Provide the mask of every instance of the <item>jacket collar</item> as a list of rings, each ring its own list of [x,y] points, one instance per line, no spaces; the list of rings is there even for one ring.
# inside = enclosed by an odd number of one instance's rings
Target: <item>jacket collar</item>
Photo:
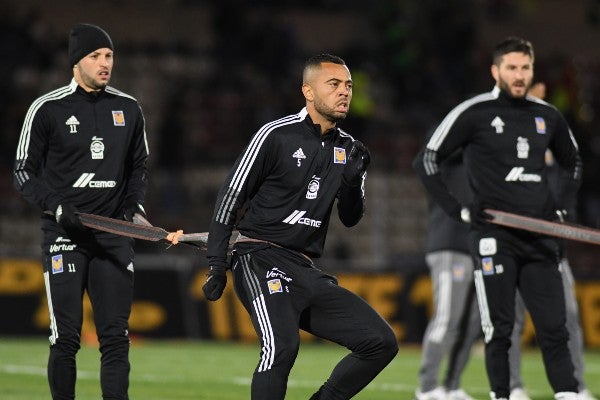
[[[304,122],[313,134],[319,138],[319,139],[323,139],[333,137],[337,134],[338,130],[337,126],[327,131],[323,134],[321,134],[321,127],[319,124],[315,124],[312,120],[309,114],[307,112]]]
[[[504,90],[500,89],[498,86],[494,86],[492,92],[498,99],[504,103],[513,105],[517,106],[526,104],[527,100],[526,97],[520,98],[516,98],[512,97],[509,93]]]
[[[73,90],[75,92],[81,96],[91,101],[95,101],[102,97],[106,93],[104,89],[97,91],[88,92],[80,86],[78,84],[75,80],[74,78],[73,78],[70,84],[70,86]]]

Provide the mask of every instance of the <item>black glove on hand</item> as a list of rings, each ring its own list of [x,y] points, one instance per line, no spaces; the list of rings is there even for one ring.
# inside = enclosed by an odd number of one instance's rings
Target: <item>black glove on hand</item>
[[[479,227],[488,224],[494,217],[490,214],[484,211],[484,207],[474,203],[467,206],[462,207],[460,216],[462,221],[471,224],[475,227]]]
[[[209,274],[207,279],[202,288],[202,289],[207,300],[211,301],[215,301],[219,299],[223,292],[227,282],[226,269],[222,267],[215,267],[211,266]]]
[[[344,170],[342,174],[343,181],[348,185],[352,186],[356,186],[360,184],[362,175],[366,171],[371,159],[369,151],[363,143],[357,140],[354,143],[346,162]]]
[[[125,221],[133,222],[133,215],[138,214],[145,219],[147,218],[145,211],[142,205],[135,201],[130,201],[132,202],[127,202],[123,208],[122,212],[122,216]]]
[[[78,212],[77,208],[71,204],[66,203],[58,206],[55,212],[55,219],[66,231],[71,232],[83,232],[87,230],[82,224],[76,213]]]

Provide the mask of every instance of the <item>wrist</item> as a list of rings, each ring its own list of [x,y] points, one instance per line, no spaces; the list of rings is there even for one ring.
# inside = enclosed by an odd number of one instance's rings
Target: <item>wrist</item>
[[[353,188],[358,187],[361,185],[361,178],[362,174],[358,174],[358,175],[349,179],[344,175],[342,173],[341,179],[342,183],[344,186]]]
[[[141,202],[135,201],[129,201],[125,203],[125,208],[131,209],[132,210],[136,213],[138,213],[145,216],[146,214],[145,210]]]
[[[208,275],[226,275],[227,266],[216,265],[210,265]]]
[[[461,221],[467,223],[471,223],[472,219],[471,218],[471,213],[468,207],[464,207],[463,205],[460,210],[460,217]]]
[[[56,222],[60,223],[63,213],[63,208],[61,204],[59,204],[55,209],[54,214]]]

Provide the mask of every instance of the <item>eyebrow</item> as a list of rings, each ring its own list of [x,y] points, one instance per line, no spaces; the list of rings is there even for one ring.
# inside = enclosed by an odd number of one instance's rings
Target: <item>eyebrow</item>
[[[325,83],[327,83],[333,81],[340,82],[353,83],[353,81],[352,79],[344,80],[337,78],[331,78],[325,81]]]
[[[506,67],[530,67],[534,64],[530,63],[522,64],[514,63],[505,63]]]

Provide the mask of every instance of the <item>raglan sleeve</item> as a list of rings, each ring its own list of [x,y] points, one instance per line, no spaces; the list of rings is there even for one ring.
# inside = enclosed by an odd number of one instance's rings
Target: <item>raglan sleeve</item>
[[[567,210],[573,213],[575,208],[576,196],[581,183],[582,173],[582,163],[576,140],[566,121],[560,112],[556,111],[558,115],[556,123],[556,131],[551,140],[550,145],[550,149],[558,165],[559,169],[557,175],[558,176],[554,193],[557,208]]]
[[[30,203],[37,206],[43,211],[48,210],[54,212],[64,199],[60,193],[47,185],[41,176],[48,149],[49,137],[52,130],[52,119],[47,115],[48,111],[44,106],[37,108],[33,103],[26,115],[19,139],[13,170],[13,180],[16,190]]]
[[[268,172],[271,149],[273,145],[272,135],[262,140],[258,132],[234,163],[218,193],[213,214],[210,225],[207,246],[207,258],[210,266],[227,268],[227,255],[231,234],[236,224],[239,211],[256,192]]]
[[[452,194],[442,177],[440,166],[444,161],[457,150],[463,148],[467,144],[470,132],[468,114],[457,107],[447,115],[437,128],[428,137],[424,145],[415,157],[412,164],[424,187],[433,200],[453,219],[461,221],[461,210],[464,205]]]
[[[347,227],[355,226],[361,219],[364,214],[366,207],[365,186],[367,175],[366,169],[370,161],[370,154],[365,146],[361,154],[356,155],[363,159],[363,165],[359,167],[358,182],[353,184],[342,178],[337,196],[337,202],[338,216],[341,222]],[[366,166],[364,164],[366,157]]]
[[[141,107],[137,103],[137,112],[133,134],[128,153],[128,159],[127,161],[130,165],[130,174],[127,181],[127,185],[125,197],[125,204],[136,203],[140,205],[144,204],[148,183],[148,174],[147,163],[149,155],[149,151],[146,132],[145,118]]]

